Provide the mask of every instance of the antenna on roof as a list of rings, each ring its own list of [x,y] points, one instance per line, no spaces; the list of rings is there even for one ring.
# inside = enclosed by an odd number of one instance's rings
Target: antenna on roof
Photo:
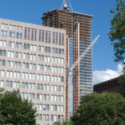
[[[67,4],[67,0],[63,0],[64,9],[67,10],[68,6]]]

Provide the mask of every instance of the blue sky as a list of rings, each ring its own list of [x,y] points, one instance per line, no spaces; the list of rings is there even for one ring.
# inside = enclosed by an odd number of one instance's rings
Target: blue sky
[[[114,62],[113,48],[107,34],[108,34],[110,26],[110,21],[114,15],[110,14],[110,10],[111,8],[115,8],[116,3],[115,0],[71,0],[72,6],[74,11],[78,11],[82,13],[93,15],[94,17],[92,21],[92,36],[93,40],[99,33],[101,36],[100,38],[94,46],[93,49],[93,69],[94,71],[98,71],[98,73],[109,70],[114,72],[115,73],[117,73],[118,69],[118,65],[119,64]],[[0,11],[0,18],[2,18],[20,21],[32,23],[41,25],[42,23],[42,21],[40,19],[40,18],[44,12],[57,8],[61,8],[63,0],[0,0],[1,4]],[[102,80],[97,80],[96,83],[101,82],[99,81],[104,81],[102,77]],[[116,75],[112,74],[114,73],[109,74],[115,77]],[[95,76],[98,77],[100,76]]]

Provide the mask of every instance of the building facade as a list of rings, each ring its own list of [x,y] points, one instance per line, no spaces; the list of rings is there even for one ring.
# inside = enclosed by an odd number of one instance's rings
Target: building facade
[[[92,16],[76,12],[72,12],[67,9],[67,7],[64,7],[64,9],[57,9],[44,13],[42,18],[43,22],[43,25],[46,26],[58,28],[65,29],[68,36],[67,45],[70,48],[67,48],[67,55],[68,53],[67,60],[67,76],[66,83],[67,87],[66,91],[66,95],[68,95],[68,97],[66,99],[66,104],[69,108],[66,107],[66,119],[68,119],[70,115],[71,115],[76,112],[78,107],[80,103],[80,97],[92,92],[92,48],[90,49],[80,61],[77,66],[75,66],[70,72],[70,69],[75,61],[84,53],[87,48],[91,43],[91,24]]]
[[[62,29],[59,29],[42,26],[25,23],[13,21],[2,19],[0,19],[0,87],[1,87],[8,91],[19,90],[23,99],[27,99],[32,101],[33,105],[37,110],[37,123],[40,125],[51,125],[55,122],[59,121],[63,121],[65,118],[65,103],[66,93],[65,95],[66,81],[66,31]]]
[[[121,91],[121,87],[119,83],[119,77],[113,79],[100,83],[99,83],[95,85],[94,84],[93,90],[98,93],[107,92],[113,92],[120,93]]]

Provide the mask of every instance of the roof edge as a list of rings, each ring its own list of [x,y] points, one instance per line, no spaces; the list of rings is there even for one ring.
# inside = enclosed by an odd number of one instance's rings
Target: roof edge
[[[43,14],[43,15],[47,15],[49,13],[53,13],[54,11],[58,11],[65,12],[73,14],[78,14],[84,16],[86,16],[92,18],[94,17],[91,15],[86,14],[74,11],[72,11],[61,9],[56,8],[56,9],[51,10],[44,13]]]

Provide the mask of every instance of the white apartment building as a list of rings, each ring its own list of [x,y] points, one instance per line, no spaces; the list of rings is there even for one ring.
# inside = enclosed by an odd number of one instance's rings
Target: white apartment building
[[[4,88],[5,90],[10,91],[19,89],[20,92],[23,99],[27,99],[32,102],[34,107],[36,107],[38,116],[37,117],[37,123],[40,125],[51,125],[57,121],[61,121],[65,119],[65,88],[66,78],[65,80],[66,72],[66,44],[66,32],[65,30],[53,28],[26,23],[19,22],[2,19],[0,19],[0,87]]]

